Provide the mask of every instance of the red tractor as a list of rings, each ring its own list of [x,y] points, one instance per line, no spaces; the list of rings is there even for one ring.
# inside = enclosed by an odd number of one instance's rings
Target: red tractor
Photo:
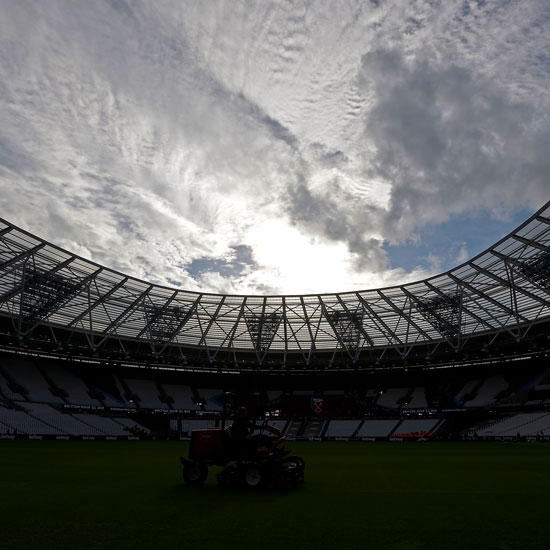
[[[240,447],[232,440],[230,430],[226,428],[223,420],[221,427],[192,431],[189,454],[189,458],[179,457],[183,467],[183,479],[188,484],[196,485],[204,482],[207,478],[209,466],[221,466],[225,468],[217,475],[218,484],[222,487],[271,488],[291,489],[297,487],[304,479],[304,461],[298,456],[289,456],[290,450],[280,447],[285,437],[281,437],[268,448],[254,449]]]

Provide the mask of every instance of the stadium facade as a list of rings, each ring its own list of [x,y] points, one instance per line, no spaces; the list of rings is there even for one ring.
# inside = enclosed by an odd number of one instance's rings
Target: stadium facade
[[[479,255],[449,271],[418,282],[379,289],[329,294],[274,296],[225,295],[191,292],[148,283],[115,271],[68,252],[4,220],[0,220],[0,395],[4,408],[28,414],[35,407],[37,418],[78,408],[80,415],[87,406],[108,413],[122,407],[126,412],[162,410],[177,416],[179,434],[186,414],[219,412],[220,402],[210,398],[230,389],[257,401],[258,411],[290,409],[294,415],[325,414],[331,407],[333,416],[398,415],[408,412],[476,409],[486,414],[489,406],[509,404],[515,412],[526,404],[537,383],[545,392],[550,331],[550,201],[510,234]],[[550,401],[544,393],[538,393],[542,414]],[[118,373],[118,386],[104,373]],[[331,434],[329,424],[317,431]],[[171,393],[181,396],[180,407]]]

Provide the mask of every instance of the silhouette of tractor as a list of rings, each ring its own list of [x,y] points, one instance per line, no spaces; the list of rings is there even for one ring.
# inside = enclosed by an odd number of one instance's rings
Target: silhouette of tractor
[[[179,457],[183,467],[183,480],[190,485],[203,484],[207,477],[209,466],[220,466],[224,468],[216,477],[220,487],[243,487],[251,489],[266,488],[293,489],[303,482],[305,464],[302,458],[295,456],[288,456],[291,450],[281,447],[285,437],[280,437],[269,448],[252,448],[242,445],[232,440],[230,430],[225,428],[225,414],[223,414],[221,427],[196,430],[192,431],[189,453],[189,458]]]

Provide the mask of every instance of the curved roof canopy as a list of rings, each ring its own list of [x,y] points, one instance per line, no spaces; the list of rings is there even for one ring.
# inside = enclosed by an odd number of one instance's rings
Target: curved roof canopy
[[[159,357],[177,347],[182,355],[188,351],[204,352],[211,362],[226,354],[245,354],[261,364],[268,357],[301,357],[306,364],[314,353],[343,354],[353,363],[366,351],[381,354],[391,349],[404,358],[415,346],[445,344],[458,351],[473,336],[505,333],[520,341],[533,324],[550,320],[550,201],[518,228],[486,251],[454,269],[422,281],[388,288],[330,294],[278,296],[240,296],[190,292],[158,286],[114,271],[75,255],[0,219],[0,316],[9,317],[18,336],[24,339],[40,326],[86,335],[91,349],[99,349],[109,340],[141,342],[150,346],[152,356]]]

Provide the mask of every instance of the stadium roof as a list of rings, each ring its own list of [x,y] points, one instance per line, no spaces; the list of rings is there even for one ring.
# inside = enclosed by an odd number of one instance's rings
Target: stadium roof
[[[325,357],[343,356],[353,364],[366,352],[382,357],[387,350],[404,359],[417,346],[429,346],[432,351],[441,346],[459,351],[475,336],[505,334],[520,342],[534,324],[550,321],[550,206],[549,202],[517,229],[481,254],[449,271],[418,282],[379,289],[328,294],[273,296],[224,295],[184,291],[152,284],[120,273],[75,255],[0,219],[0,315],[11,322],[15,334],[21,339],[29,338],[37,329],[47,327],[55,337],[57,329],[85,337],[91,350],[100,350],[110,341],[141,343],[148,346],[152,357],[158,358],[176,349],[183,358],[187,352],[198,351],[211,363],[229,355],[252,357],[259,364],[276,355],[283,364],[289,356],[308,364],[313,355],[320,353]]]

